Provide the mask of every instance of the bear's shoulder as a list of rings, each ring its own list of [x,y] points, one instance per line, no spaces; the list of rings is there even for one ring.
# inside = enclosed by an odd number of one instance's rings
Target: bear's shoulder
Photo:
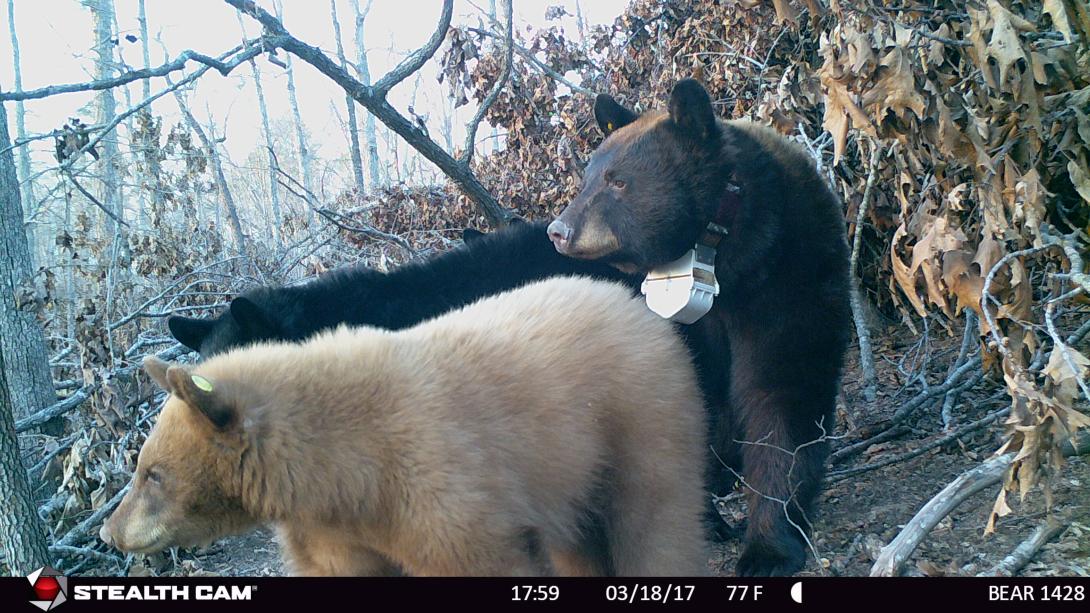
[[[809,155],[801,146],[770,127],[745,119],[734,119],[720,122],[727,137],[728,148],[732,145],[740,151],[752,155],[755,147],[762,155],[777,162],[785,168],[812,167],[813,162]]]

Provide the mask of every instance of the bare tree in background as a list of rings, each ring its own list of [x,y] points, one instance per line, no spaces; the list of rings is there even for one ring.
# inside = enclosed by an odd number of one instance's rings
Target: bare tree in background
[[[147,190],[152,206],[158,208],[161,204],[163,199],[160,161],[158,153],[159,146],[158,142],[149,142],[150,135],[144,130],[139,131],[141,139],[137,146],[144,164],[141,184],[146,188],[139,191],[143,194]],[[138,18],[143,66],[145,70],[150,69],[150,44],[145,6],[145,0],[139,0],[138,7]],[[151,97],[151,78],[144,78],[142,82],[142,98],[146,100]],[[147,213],[146,208],[142,206],[140,212],[139,220],[142,227],[147,227]],[[143,121],[152,121],[150,111],[142,116]]]
[[[179,91],[175,89],[173,93],[188,126],[197,136],[201,143],[208,153],[213,172],[216,187],[227,213],[235,237],[239,252],[245,255],[250,256],[249,244],[241,226],[241,222],[233,195],[227,182],[218,148],[218,142],[214,134],[208,135],[193,115],[184,97]]]
[[[272,234],[275,243],[279,243],[281,234],[282,214],[280,202],[278,176],[279,176],[278,163],[275,152],[266,102],[259,69],[254,59],[250,59],[249,62],[253,76],[262,123],[262,129],[265,136],[269,168],[270,192],[270,197],[273,215]],[[244,40],[246,37],[246,31],[241,12],[235,11]]]
[[[314,186],[312,180],[312,166],[311,153],[308,144],[305,129],[299,108],[297,93],[295,85],[292,55],[288,53],[286,62],[287,86],[290,106],[293,114],[297,143],[297,149],[300,165],[303,187],[308,194],[314,194]],[[276,7],[278,18],[283,21],[283,6],[281,1],[277,0]],[[308,220],[312,214],[309,206],[304,202],[305,215]]]
[[[353,172],[358,192],[362,194],[365,190],[365,184],[362,165],[362,157],[360,145],[355,101],[346,92],[345,96],[347,113],[349,140]],[[341,28],[336,9],[336,0],[330,0],[331,18],[333,25],[338,59],[342,68],[347,70],[348,65],[343,46]]]
[[[50,563],[44,530],[31,499],[27,473],[20,459],[19,446],[14,425],[12,400],[8,392],[7,372],[4,356],[0,352],[0,492],[4,492],[0,499],[0,548],[12,576],[26,575],[34,570]],[[8,145],[5,137],[0,144]]]
[[[33,285],[31,259],[26,234],[23,229],[23,219],[19,187],[9,138],[6,111],[0,113],[0,216],[0,353],[6,366],[5,378],[6,394],[21,412],[52,404],[56,398],[49,366],[48,354],[43,333],[34,315]]]
[[[365,35],[364,28],[367,16],[374,0],[369,0],[361,12],[359,0],[352,0],[355,19],[355,37],[356,61],[355,66],[360,82],[367,86],[371,86],[371,78],[365,44]],[[365,121],[366,158],[371,184],[371,191],[385,184],[380,178],[380,169],[376,128],[374,115],[368,112]]]
[[[30,155],[27,147],[20,147],[18,154],[18,173],[20,181],[26,182],[22,190],[22,199],[23,215],[25,220],[31,220],[34,213],[33,203],[34,199],[33,183],[28,180],[30,176]],[[16,30],[16,26],[14,0],[8,0],[9,30],[13,55],[14,91],[22,91],[21,60],[19,43]],[[17,101],[15,107],[16,140],[22,141],[26,138],[25,119],[25,107],[23,101]],[[33,266],[37,256],[35,227],[32,222],[25,227]]]
[[[84,0],[84,4],[92,11],[94,21],[96,64],[96,79],[103,80],[109,78],[113,75],[115,39],[113,32],[114,16],[113,0]],[[120,194],[120,184],[117,167],[119,149],[116,134],[112,131],[101,140],[101,156],[97,165],[102,184],[101,201],[105,208],[119,219],[124,220],[124,212]],[[112,120],[117,114],[117,106],[112,87],[101,91],[98,103],[98,123],[104,124]],[[106,221],[106,228],[112,231],[115,222],[111,219]]]

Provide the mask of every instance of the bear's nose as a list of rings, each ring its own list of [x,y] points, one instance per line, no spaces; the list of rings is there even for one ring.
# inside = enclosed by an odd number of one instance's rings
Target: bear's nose
[[[550,239],[559,253],[564,253],[567,249],[572,232],[571,228],[566,225],[562,220],[556,218],[547,228],[547,233]]]
[[[100,539],[109,546],[114,546],[113,538],[107,526],[104,522],[99,532]]]

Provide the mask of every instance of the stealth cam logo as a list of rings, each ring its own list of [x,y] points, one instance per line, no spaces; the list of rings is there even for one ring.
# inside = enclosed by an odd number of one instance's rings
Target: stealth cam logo
[[[66,601],[68,593],[68,579],[52,567],[46,566],[35,571],[26,577],[35,591],[38,600],[33,600],[29,602],[44,611],[50,611]]]

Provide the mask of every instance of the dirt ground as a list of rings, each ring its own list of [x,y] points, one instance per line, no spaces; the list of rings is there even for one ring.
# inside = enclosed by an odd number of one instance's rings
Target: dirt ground
[[[834,482],[823,493],[812,539],[817,556],[812,556],[802,575],[866,576],[879,551],[921,507],[954,478],[988,458],[1002,442],[995,424],[910,460]],[[973,496],[939,524],[912,556],[904,572],[916,575],[971,575],[986,570],[1005,557],[1046,518],[1043,493],[1037,489],[1020,505],[1015,495],[1007,497],[1015,512],[999,521],[996,534],[985,537],[982,532],[999,489],[995,485]],[[225,539],[203,549],[126,558],[129,575],[222,575],[253,576],[280,575],[284,571],[271,530],[262,529],[243,536]],[[1043,548],[1020,574],[1027,576],[1090,576],[1090,464],[1087,456],[1072,459],[1052,481],[1054,512],[1071,519],[1067,530]],[[863,402],[856,355],[849,354],[840,404],[837,447],[861,440],[861,433],[885,422],[895,409],[917,392],[916,387],[902,389],[904,376],[902,358],[915,350],[907,336],[902,346],[894,338],[880,347],[878,370],[882,390],[874,403]],[[912,431],[890,442],[878,444],[832,468],[841,469],[879,461],[908,452],[939,435],[941,397],[920,409]],[[1009,403],[994,383],[984,382],[963,395],[954,410],[955,425],[970,422]],[[715,545],[708,569],[717,575],[731,575],[740,551],[739,540]],[[929,346],[932,382],[942,375],[957,349],[957,339],[943,337]],[[745,505],[739,496],[721,508],[729,523],[745,518]],[[114,574],[120,569],[95,568],[88,571]]]

